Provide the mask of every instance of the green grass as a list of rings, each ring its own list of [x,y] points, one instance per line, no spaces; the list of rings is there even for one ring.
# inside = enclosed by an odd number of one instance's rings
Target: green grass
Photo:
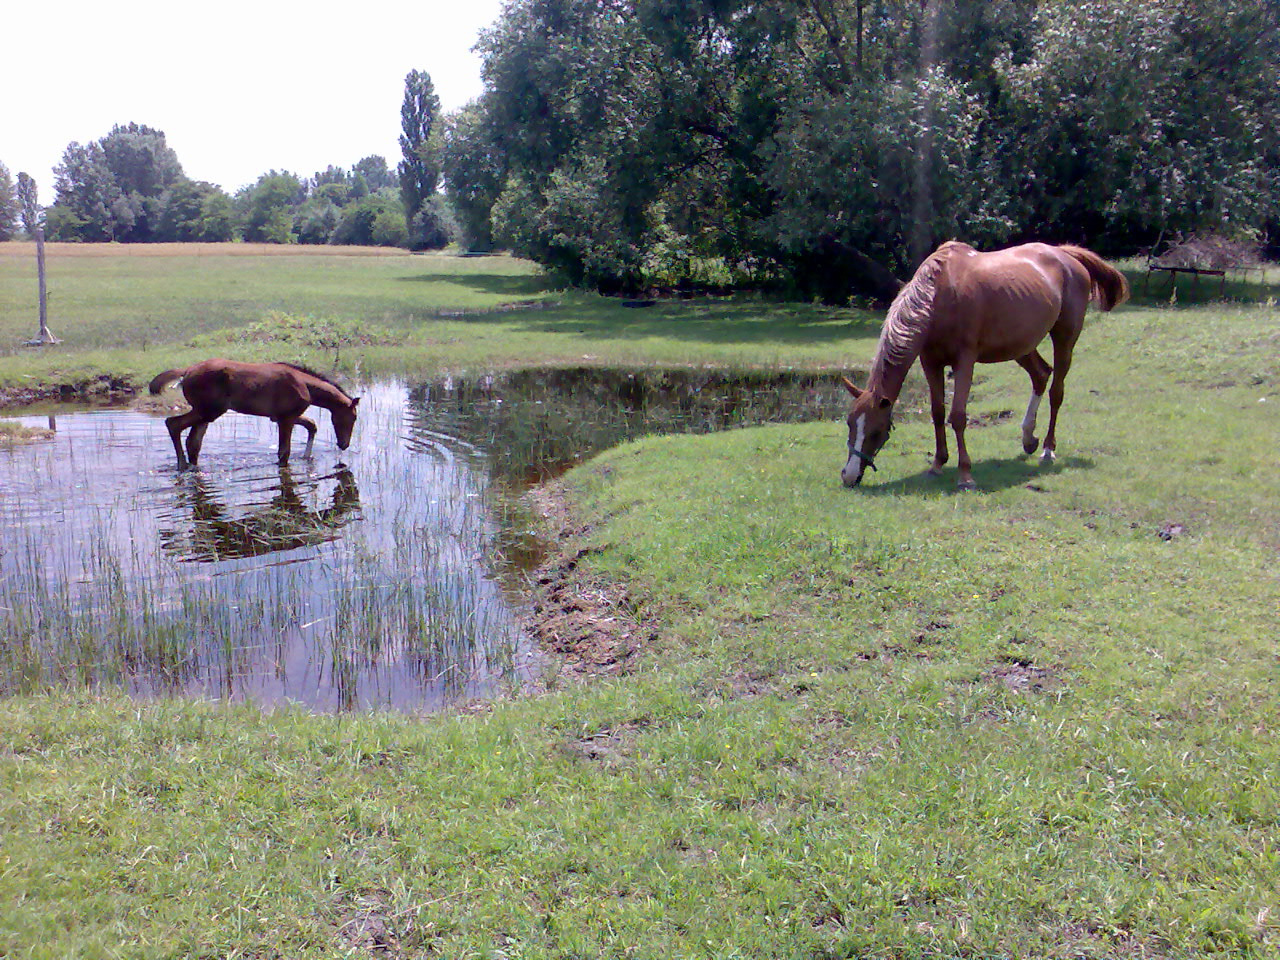
[[[880,319],[872,313],[745,299],[663,303],[644,309],[626,308],[620,300],[558,288],[529,263],[507,257],[467,258],[448,256],[356,257],[316,254],[263,257],[191,255],[50,257],[50,327],[63,344],[37,349],[20,346],[37,331],[36,285],[32,258],[0,252],[0,391],[66,385],[78,388],[104,377],[137,389],[161,370],[218,354],[245,360],[278,359],[339,366],[354,377],[557,363],[787,364],[825,367],[861,341],[874,341]],[[261,335],[274,316],[291,318],[298,334],[287,342]],[[365,343],[355,352],[330,335],[335,326]]]
[[[628,673],[495,703],[490,710],[433,717],[264,715],[236,707],[63,694],[0,701],[0,955],[18,957],[678,957],[879,958],[1026,957],[1271,958],[1280,953],[1280,688],[1274,632],[1280,607],[1276,405],[1280,403],[1280,319],[1268,304],[1139,305],[1092,317],[1080,343],[1059,430],[1059,464],[1047,469],[1015,455],[1027,381],[1014,366],[982,368],[970,412],[1016,411],[1013,420],[968,431],[978,492],[956,493],[954,471],[929,479],[930,426],[904,416],[868,485],[842,489],[843,424],[824,423],[650,439],[612,450],[569,474],[565,487],[582,523],[583,568],[627,585],[634,611],[658,627]],[[845,338],[805,339],[838,323],[817,309],[681,304],[630,312],[585,299],[559,314],[488,315],[462,324],[501,339],[508,326],[540,345],[527,361],[609,351],[620,338],[633,359],[698,347],[719,363],[752,348],[784,357],[836,351],[852,366],[874,348],[859,322]],[[633,330],[608,338],[610,309]]]

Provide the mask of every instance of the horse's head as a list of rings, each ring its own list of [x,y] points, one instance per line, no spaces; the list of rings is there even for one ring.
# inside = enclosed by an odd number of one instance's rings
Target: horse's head
[[[360,398],[352,398],[349,408],[334,407],[331,412],[339,450],[345,450],[349,447],[357,416],[357,408]]]
[[[893,401],[870,389],[862,390],[842,376],[841,381],[854,400],[847,418],[849,432],[848,439],[848,459],[841,472],[842,483],[848,488],[860,483],[867,468],[875,469],[874,458],[887,440],[891,431]]]

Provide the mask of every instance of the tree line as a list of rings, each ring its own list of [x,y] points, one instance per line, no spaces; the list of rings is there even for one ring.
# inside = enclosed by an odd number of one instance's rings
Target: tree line
[[[955,237],[986,248],[1032,240],[1082,243],[1116,256],[1181,235],[1206,232],[1238,239],[1280,242],[1280,4],[1273,0],[673,0],[511,0],[480,42],[485,93],[445,116],[425,71],[405,77],[400,161],[394,172],[377,156],[306,178],[273,170],[234,195],[184,177],[161,132],[130,123],[89,146],[70,144],[58,169],[57,196],[47,215],[51,239],[216,240],[440,246],[456,238],[472,249],[506,248],[555,269],[570,282],[616,291],[659,285],[743,283],[841,303],[854,290],[885,299],[937,243]],[[5,223],[5,173],[0,167],[0,237]]]
[[[401,142],[404,158],[393,172],[382,155],[369,155],[348,169],[332,165],[306,178],[287,171],[268,170],[254,183],[230,194],[217,184],[189,179],[161,130],[135,123],[114,126],[109,133],[92,143],[69,143],[55,169],[54,203],[40,211],[46,240],[77,242],[223,242],[236,240],[276,243],[380,245],[424,249],[446,246],[457,234],[446,200],[439,193],[438,135],[432,136],[441,107],[428,74],[413,70],[406,79]],[[25,234],[33,234],[29,224],[19,216],[19,192],[10,172],[0,163],[0,241],[14,238],[21,220]]]
[[[472,243],[503,245],[604,290],[729,276],[838,300],[853,288],[886,295],[939,241],[958,237],[983,248],[1030,240],[1086,243],[1110,254],[1128,253],[1175,234],[1208,231],[1249,238],[1280,235],[1280,4],[1269,0],[691,0],[513,0],[481,41],[486,91],[476,102],[444,119],[442,167],[455,214]]]

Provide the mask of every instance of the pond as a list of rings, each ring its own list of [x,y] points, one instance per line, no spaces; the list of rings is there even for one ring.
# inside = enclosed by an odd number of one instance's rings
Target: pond
[[[414,383],[383,382],[365,386],[353,448],[339,454],[325,413],[313,457],[275,465],[275,427],[263,419],[230,414],[209,428],[199,470],[177,471],[161,416],[128,409],[63,409],[11,418],[55,431],[49,439],[0,450],[0,692],[113,683],[140,697],[175,695],[251,701],[266,707],[288,701],[322,712],[370,709],[428,711],[518,688],[544,668],[536,644],[524,629],[524,578],[543,550],[519,494],[609,446],[647,433],[712,431],[762,423],[840,417],[847,407],[843,389],[829,375],[580,369],[530,370]]]

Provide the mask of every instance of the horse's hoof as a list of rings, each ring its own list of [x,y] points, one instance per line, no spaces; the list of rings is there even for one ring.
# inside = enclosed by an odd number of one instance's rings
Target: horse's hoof
[[[931,476],[940,476],[943,471],[941,466],[935,465],[931,465],[927,472]]]
[[[1032,438],[1030,441],[1024,440],[1022,444],[1022,448],[1025,455],[1030,455],[1034,454],[1039,446],[1039,438]]]
[[[974,480],[970,478],[958,482],[957,489],[963,491],[972,491],[977,489],[977,486]]]
[[[1041,464],[1054,464],[1056,457],[1054,450],[1050,448],[1046,448],[1042,453],[1040,459]]]

